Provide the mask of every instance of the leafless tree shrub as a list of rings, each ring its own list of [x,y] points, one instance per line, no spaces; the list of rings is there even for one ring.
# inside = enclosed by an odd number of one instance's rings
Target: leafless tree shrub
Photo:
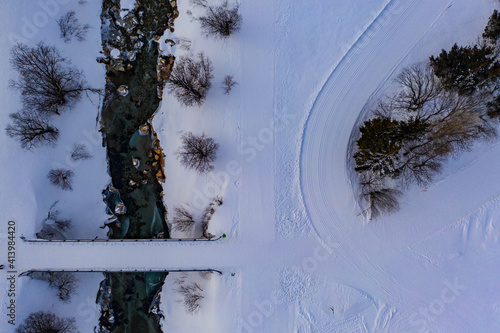
[[[223,89],[225,94],[228,95],[233,87],[238,84],[234,79],[233,75],[226,75],[222,82],[222,89]]]
[[[25,110],[33,110],[43,114],[59,114],[62,110],[80,99],[82,92],[87,91],[98,92],[99,90],[87,87],[81,71],[74,67],[66,60],[54,46],[46,45],[42,42],[34,47],[30,47],[23,44],[17,44],[11,50],[11,57],[10,61],[12,66],[20,75],[19,81],[14,80],[10,82],[11,87],[20,91],[22,96],[23,104]]]
[[[73,273],[67,272],[53,272],[49,279],[49,285],[53,288],[58,290],[57,294],[60,299],[65,302],[69,302],[71,300],[71,296],[76,292],[76,285],[78,280]]]
[[[175,285],[179,286],[185,283],[186,279],[188,278],[188,274],[184,272],[185,273],[181,273],[179,277],[175,279],[174,284],[177,284]]]
[[[72,184],[74,173],[74,172],[68,169],[60,168],[58,169],[54,169],[49,172],[48,176],[47,176],[49,180],[54,186],[59,187],[64,190],[72,190]]]
[[[216,155],[219,145],[212,138],[206,137],[204,133],[200,136],[196,136],[190,132],[181,135],[182,145],[177,152],[177,155],[180,160],[181,164],[187,168],[195,169],[199,173],[205,173],[213,170],[213,162],[215,161]]]
[[[200,302],[204,297],[203,290],[199,284],[195,282],[187,285],[186,284],[182,284],[177,288],[177,292],[182,296],[181,302],[185,305],[187,313],[193,314],[198,313],[200,308]]]
[[[88,160],[93,158],[94,157],[88,150],[86,145],[84,144],[79,143],[75,143],[71,154],[71,158],[75,161],[82,160]]]
[[[186,232],[192,229],[195,223],[195,222],[192,216],[187,210],[185,207],[181,206],[176,206],[174,209],[175,214],[172,223],[172,228],[175,230],[179,231]]]
[[[190,51],[191,49],[191,40],[181,37],[182,38],[177,38],[173,39],[176,45],[180,48],[186,51]]]
[[[60,31],[60,36],[66,43],[71,41],[74,36],[80,42],[87,40],[86,39],[87,33],[91,26],[87,24],[84,25],[80,24],[78,18],[77,20],[75,11],[71,10],[64,15],[60,17],[57,21]],[[80,3],[81,5],[84,3]]]
[[[29,150],[42,145],[55,145],[56,142],[59,136],[59,131],[49,123],[47,119],[32,111],[23,110],[9,115],[13,123],[7,125],[6,130],[8,136],[13,138],[19,142],[22,148]]]
[[[201,106],[204,102],[211,86],[211,81],[213,78],[213,67],[211,61],[205,57],[203,53],[198,54],[198,61],[188,56],[183,56],[178,59],[175,64],[167,84],[170,93],[174,95],[183,106],[190,106],[194,105]]]
[[[55,208],[57,201],[50,207],[47,217],[42,222],[41,232],[36,233],[37,238],[44,239],[66,239],[64,232],[72,228],[72,220],[60,217],[61,212]]]
[[[76,320],[73,318],[61,318],[52,313],[43,311],[38,311],[40,312],[31,313],[25,321],[16,329],[16,333],[40,333],[44,332],[51,333],[77,333],[81,332],[77,329]]]
[[[229,5],[227,0],[223,4],[216,6],[206,6],[206,12],[204,16],[198,18],[201,24],[201,27],[206,37],[212,36],[216,38],[224,39],[229,37],[232,33],[237,32],[241,28],[242,20],[241,14],[239,12],[239,5],[237,4]]]
[[[209,225],[212,218],[218,207],[220,207],[223,203],[223,198],[219,196],[218,196],[214,198],[205,210],[202,217],[202,229],[203,237],[210,239],[214,237],[216,236],[208,232]]]
[[[418,113],[426,104],[436,99],[439,95],[443,93],[443,89],[437,78],[432,72],[428,66],[423,66],[418,63],[403,69],[401,73],[396,77],[396,82],[403,88],[394,96],[392,105],[393,109],[391,112],[401,111],[408,114]]]
[[[70,302],[72,296],[76,292],[78,280],[74,273],[68,272],[31,272],[27,275],[31,278],[39,280],[48,282],[50,287],[57,290],[57,295],[59,299],[66,303]]]
[[[384,183],[384,179],[373,173],[365,172],[360,175],[359,183],[361,188],[360,199],[366,202],[367,205],[364,211],[368,218],[371,219],[376,218],[383,213],[393,213],[400,209],[398,200],[401,195],[401,191],[393,188],[385,187]]]

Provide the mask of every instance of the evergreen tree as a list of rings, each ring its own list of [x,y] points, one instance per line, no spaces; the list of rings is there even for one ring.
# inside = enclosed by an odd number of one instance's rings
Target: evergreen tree
[[[445,89],[455,91],[462,95],[471,95],[479,89],[486,87],[499,77],[500,73],[500,63],[494,58],[494,48],[490,46],[473,46],[459,47],[456,43],[449,52],[443,50],[435,59],[434,55],[430,57],[430,64],[435,74],[440,80]]]
[[[494,44],[496,43],[500,36],[500,15],[498,11],[494,10],[493,14],[491,16],[482,36],[485,39]]]
[[[399,125],[399,121],[394,121],[388,118],[376,118],[366,121],[360,129],[361,135],[357,142],[358,150],[354,156],[356,164],[355,170],[359,172],[370,170],[376,171],[385,174],[390,173],[394,166],[398,156],[401,147],[396,141],[394,135],[396,129]]]

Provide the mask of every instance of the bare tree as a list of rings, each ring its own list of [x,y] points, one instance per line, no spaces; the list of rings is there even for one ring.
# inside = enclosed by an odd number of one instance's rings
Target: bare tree
[[[174,218],[172,222],[173,228],[175,230],[186,232],[192,229],[194,225],[195,222],[192,216],[187,210],[187,209],[182,206],[176,206],[174,210],[175,214]]]
[[[39,332],[62,333],[79,333],[76,324],[76,320],[73,318],[61,318],[52,313],[43,311],[38,311],[40,312],[31,313],[25,321],[16,329],[16,333],[30,333]]]
[[[18,44],[11,49],[11,62],[12,66],[20,75],[19,81],[14,80],[10,82],[11,87],[20,91],[23,98],[23,103],[26,110],[32,110],[46,114],[58,114],[72,103],[79,100],[83,91],[87,91],[98,92],[98,90],[87,87],[81,71],[74,67],[66,60],[54,46],[50,46],[40,42],[36,47],[30,47],[23,44]]]
[[[203,291],[202,287],[197,283],[193,283],[188,285],[182,284],[177,288],[177,292],[179,292],[183,298],[181,302],[186,306],[186,311],[189,313],[194,314],[198,312],[200,308],[200,301],[204,298]]]
[[[88,150],[86,145],[79,143],[75,143],[71,154],[71,158],[75,161],[82,160],[88,160],[93,158],[94,157]]]
[[[222,88],[224,91],[224,93],[228,95],[233,87],[238,84],[234,79],[233,75],[226,75],[223,81],[222,82]]]
[[[178,100],[182,104],[186,106],[196,105],[201,106],[204,102],[211,85],[213,67],[211,61],[205,57],[203,53],[198,54],[198,62],[191,57],[183,56],[179,58],[174,67],[167,83],[169,90]]]
[[[72,184],[74,173],[74,172],[68,169],[58,168],[60,169],[54,169],[50,171],[47,177],[54,186],[59,187],[64,190],[72,190]]]
[[[223,39],[228,38],[232,33],[237,32],[241,28],[242,20],[241,14],[239,12],[239,5],[237,4],[229,5],[227,0],[223,4],[216,6],[206,6],[206,14],[198,19],[201,23],[201,27],[205,35]]]
[[[208,232],[209,225],[212,218],[218,207],[222,205],[223,201],[222,197],[218,196],[214,198],[213,198],[211,202],[205,210],[202,217],[202,229],[203,237],[210,239],[216,236]]]
[[[6,129],[7,135],[20,142],[22,148],[30,150],[41,145],[55,145],[56,142],[59,136],[59,131],[49,123],[47,119],[34,112],[25,110],[10,114],[10,118],[14,121],[12,124],[7,125]]]
[[[187,168],[195,169],[199,173],[205,173],[213,170],[213,161],[215,160],[217,151],[219,146],[212,138],[206,137],[204,133],[200,136],[196,136],[190,132],[181,135],[182,144],[181,148],[177,151],[177,155],[180,160],[181,164]]]
[[[377,173],[366,172],[361,174],[360,173],[359,182],[361,189],[360,198],[366,202],[367,206],[364,211],[368,218],[371,219],[376,218],[383,213],[393,213],[400,209],[398,199],[401,195],[401,191],[392,188],[384,187],[384,179],[379,176]]]
[[[437,78],[432,72],[428,65],[414,64],[414,65],[404,68],[396,78],[395,82],[399,84],[402,88],[399,93],[394,96],[392,105],[393,109],[391,112],[402,111],[407,114],[414,115],[411,113],[416,113],[424,107],[426,103],[430,102],[443,93],[443,89]]]
[[[86,24],[84,25],[80,24],[78,18],[77,20],[75,11],[71,10],[64,15],[60,17],[57,21],[60,31],[60,37],[66,42],[70,42],[74,36],[79,42],[85,41],[90,25]]]
[[[49,279],[49,285],[53,288],[58,289],[57,295],[59,299],[65,302],[69,302],[71,300],[71,296],[76,292],[76,287],[78,280],[74,274],[69,272],[50,272],[52,273]]]

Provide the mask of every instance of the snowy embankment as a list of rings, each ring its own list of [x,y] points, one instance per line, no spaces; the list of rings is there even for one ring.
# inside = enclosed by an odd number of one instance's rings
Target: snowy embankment
[[[18,234],[23,234],[27,237],[33,237],[54,201],[60,201],[57,207],[61,212],[61,217],[73,219],[74,228],[68,233],[68,237],[93,238],[99,236],[106,239],[105,230],[99,229],[107,219],[101,192],[108,182],[106,158],[97,121],[99,97],[91,93],[88,99],[85,92],[73,108],[51,119],[61,133],[56,147],[43,146],[26,152],[20,148],[19,143],[6,136],[4,128],[9,121],[9,114],[21,109],[21,97],[17,91],[8,88],[8,79],[17,77],[17,73],[11,70],[8,62],[10,49],[18,41],[34,47],[40,41],[56,46],[71,63],[83,71],[86,80],[91,87],[102,88],[104,84],[104,67],[96,62],[100,49],[100,5],[94,1],[82,6],[76,3],[52,6],[45,8],[41,2],[34,5],[29,1],[18,1],[2,3],[2,43],[1,56],[4,75],[0,89],[4,107],[0,116],[2,125],[0,136],[2,144],[1,153],[5,161],[1,170],[8,175],[4,180],[1,200],[4,204],[1,213],[4,220],[8,218],[15,219],[18,225]],[[86,41],[80,42],[74,40],[66,44],[59,36],[59,31],[56,20],[70,10],[75,10],[78,21],[92,25]],[[51,185],[46,177],[51,168],[68,168],[75,173],[73,191],[64,191]],[[73,161],[70,156],[74,143],[85,144],[94,157],[90,160]]]
[[[224,233],[230,237],[236,235],[238,220],[238,200],[239,158],[236,148],[239,136],[241,106],[239,99],[241,92],[241,84],[234,87],[229,95],[224,94],[221,83],[225,75],[233,75],[236,81],[242,81],[240,63],[240,38],[237,34],[225,40],[217,40],[203,37],[199,22],[192,18],[204,15],[204,8],[192,5],[190,1],[179,1],[178,6],[180,14],[174,24],[175,32],[166,31],[160,42],[160,47],[167,54],[172,54],[177,58],[189,55],[197,56],[201,51],[212,61],[214,69],[212,86],[205,103],[201,106],[186,107],[181,105],[176,98],[165,90],[161,105],[153,120],[153,126],[158,135],[165,154],[165,167],[166,181],[164,185],[164,201],[168,209],[170,221],[174,216],[174,206],[184,205],[190,211],[197,222],[192,232],[172,231],[171,237],[200,237],[200,225],[202,213],[216,195],[223,197],[223,204],[217,211],[210,223],[209,232],[216,235]],[[180,134],[188,132],[198,135],[204,133],[215,140],[219,145],[213,172],[200,175],[195,171],[182,166],[175,155],[181,144]],[[172,46],[166,39],[176,40],[176,45]],[[215,1],[209,4],[223,3]]]
[[[105,151],[101,144],[102,140],[97,121],[99,97],[89,94],[90,99],[84,94],[75,107],[54,118],[53,123],[59,129],[60,135],[57,146],[35,148],[32,152],[22,150],[18,142],[6,136],[4,128],[10,121],[8,115],[21,109],[20,93],[8,88],[8,80],[16,77],[17,73],[10,69],[9,50],[19,41],[32,47],[41,41],[57,47],[65,57],[81,70],[90,86],[100,88],[104,87],[104,67],[95,61],[101,48],[100,25],[100,1],[92,1],[80,6],[77,1],[5,1],[0,4],[1,21],[0,54],[3,78],[0,82],[0,93],[3,107],[0,116],[0,135],[3,179],[0,194],[0,217],[4,229],[0,230],[2,255],[2,264],[6,263],[7,245],[6,239],[7,229],[5,222],[10,219],[16,221],[16,235],[31,238],[39,231],[41,222],[47,217],[48,211],[54,202],[58,201],[57,209],[61,211],[60,217],[73,220],[73,229],[69,230],[67,237],[96,238],[106,238],[105,230],[99,228],[107,219],[101,192],[109,181]],[[69,305],[56,300],[55,293],[44,283],[23,278],[18,280],[17,291],[17,323],[23,321],[29,312],[37,310],[51,310],[63,316],[75,316],[82,332],[91,332],[99,316],[87,321],[87,314],[95,310],[95,296],[97,292],[99,278],[82,278],[76,295]],[[60,37],[56,19],[74,9],[79,22],[91,25],[86,41],[80,42],[74,40],[66,44]],[[70,169],[75,173],[73,191],[64,191],[51,185],[47,178],[49,170],[60,167]],[[72,161],[70,156],[74,143],[85,144],[94,157],[90,160]],[[2,319],[0,325],[0,332],[13,332],[13,327]],[[2,304],[8,301],[2,272]],[[1,318],[8,318],[4,315],[6,310],[2,305]]]

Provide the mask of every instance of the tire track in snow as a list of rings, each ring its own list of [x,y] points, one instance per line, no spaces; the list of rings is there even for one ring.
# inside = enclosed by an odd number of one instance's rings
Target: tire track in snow
[[[358,270],[367,277],[374,281],[383,292],[392,298],[400,301],[408,306],[415,308],[408,302],[400,299],[401,293],[394,290],[394,284],[398,287],[399,291],[404,291],[415,299],[424,304],[425,300],[399,281],[389,272],[377,264],[365,253],[350,244],[354,243],[345,228],[340,227],[341,222],[333,206],[332,200],[321,200],[332,192],[326,181],[319,181],[319,192],[318,196],[311,186],[314,182],[314,176],[321,175],[322,166],[319,162],[313,172],[306,173],[302,170],[309,168],[308,162],[320,156],[326,141],[330,141],[330,131],[327,131],[325,124],[330,123],[332,117],[337,116],[334,112],[330,111],[327,120],[320,124],[322,119],[318,117],[312,122],[314,111],[329,108],[335,110],[347,94],[349,89],[353,88],[355,81],[360,79],[360,74],[367,69],[367,65],[393,35],[396,29],[400,29],[419,1],[413,1],[406,5],[403,11],[380,39],[346,80],[343,80],[352,65],[356,61],[356,57],[369,43],[371,38],[376,35],[378,30],[383,29],[379,24],[379,19],[383,20],[384,25],[387,21],[387,13],[391,11],[392,6],[401,6],[402,2],[391,1],[384,9],[353,46],[332,73],[316,98],[305,125],[301,153],[301,183],[302,199],[307,198],[306,193],[311,193],[311,204],[304,200],[304,204],[309,217],[313,222],[313,226],[320,237],[324,240],[324,236],[334,239],[343,245],[337,250],[343,256]],[[312,148],[307,146],[305,134],[306,130],[315,133],[318,125],[322,133],[319,143],[319,150],[317,145]],[[319,202],[323,203],[329,217],[334,219],[334,223],[329,219],[320,218],[316,220],[312,217],[311,211],[317,214],[320,210],[317,206]],[[410,47],[410,51],[450,6],[451,2],[447,1],[442,1],[445,5],[437,17],[420,36],[418,40]],[[333,88],[343,81],[346,82],[332,103],[331,99],[336,92]],[[337,121],[341,124],[346,122],[346,112],[343,112]],[[402,62],[409,50],[394,67],[392,71]],[[465,329],[459,323],[457,329]],[[371,269],[366,269],[367,264]],[[313,145],[319,141],[313,141]],[[315,154],[318,150],[319,154]],[[381,283],[382,279],[385,283]]]

